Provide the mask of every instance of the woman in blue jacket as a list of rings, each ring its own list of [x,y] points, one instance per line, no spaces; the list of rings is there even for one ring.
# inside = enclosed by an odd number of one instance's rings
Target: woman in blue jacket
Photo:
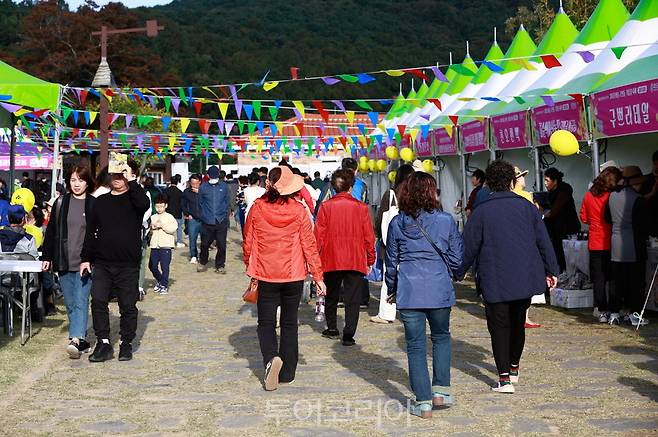
[[[510,163],[499,160],[491,163],[486,170],[487,184],[493,193],[475,209],[466,225],[464,232],[465,253],[463,262],[456,276],[460,280],[476,259],[478,263],[478,284],[484,300],[488,329],[490,333],[494,358],[499,376],[499,383],[492,390],[502,393],[514,393],[514,384],[519,380],[519,364],[525,341],[525,314],[530,305],[532,296],[544,292],[547,286],[554,287],[559,268],[550,238],[537,208],[525,199],[511,191],[515,183],[515,169]]]
[[[431,175],[423,172],[415,172],[403,183],[399,191],[399,214],[389,223],[386,251],[386,270],[385,279],[389,294],[389,301],[395,301],[405,328],[410,384],[416,398],[410,406],[410,413],[425,418],[431,418],[433,408],[452,404],[453,400],[450,394],[450,373],[451,349],[449,325],[451,307],[455,304],[455,293],[451,279],[462,262],[463,252],[463,243],[455,222],[451,215],[440,210],[436,181]],[[429,323],[433,348],[433,376],[430,384],[426,352],[426,319]]]

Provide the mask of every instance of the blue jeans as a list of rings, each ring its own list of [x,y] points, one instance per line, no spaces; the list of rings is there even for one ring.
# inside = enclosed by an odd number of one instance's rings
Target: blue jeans
[[[59,280],[65,303],[69,322],[69,337],[82,339],[86,338],[86,334],[89,314],[89,299],[92,281],[90,276],[82,278],[78,272],[59,272]]]
[[[168,287],[169,281],[169,272],[172,255],[172,249],[166,248],[152,248],[151,251],[149,263],[149,268],[154,277],[159,285],[163,287]]]
[[[407,350],[409,373],[411,388],[416,397],[416,401],[425,401],[432,400],[432,391],[445,391],[450,385],[451,345],[449,326],[451,307],[435,309],[399,309],[401,321],[404,325]],[[431,383],[429,375],[426,352],[426,320],[429,321],[432,342],[433,368],[433,375]]]
[[[190,257],[198,257],[197,241],[201,232],[201,228],[202,224],[200,220],[192,218],[192,219],[188,220],[188,233],[189,241]]]
[[[185,220],[182,218],[176,218],[176,220],[178,224],[176,238],[176,243],[183,243],[183,238],[184,224]]]

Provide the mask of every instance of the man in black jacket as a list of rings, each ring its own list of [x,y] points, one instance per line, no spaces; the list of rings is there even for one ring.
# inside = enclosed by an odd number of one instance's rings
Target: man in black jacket
[[[176,239],[176,247],[180,248],[184,247],[183,238],[183,229],[184,221],[182,211],[182,202],[183,192],[176,186],[179,182],[178,177],[181,175],[171,176],[169,188],[168,186],[164,193],[167,197],[167,205],[166,212],[172,215],[176,220],[178,224]]]
[[[120,324],[121,341],[119,355],[119,361],[126,361],[132,359],[132,341],[136,335],[138,311],[136,305],[139,296],[138,283],[141,258],[142,222],[144,214],[150,207],[150,201],[143,188],[137,182],[138,166],[134,161],[129,160],[122,173],[112,173],[111,192],[98,197],[88,221],[85,238],[81,255],[80,275],[90,275],[92,263],[94,267],[94,278],[91,291],[92,299],[91,304],[93,324],[97,340],[95,350],[89,358],[90,362],[102,362],[113,358],[113,350],[110,340],[110,326],[108,304],[110,293],[115,290],[117,296],[121,315]]]

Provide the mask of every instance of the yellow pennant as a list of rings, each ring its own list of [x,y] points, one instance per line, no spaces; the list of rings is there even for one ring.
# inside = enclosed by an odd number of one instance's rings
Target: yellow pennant
[[[98,112],[90,111],[90,124],[93,124],[98,114]]]
[[[227,111],[229,104],[224,102],[219,102],[218,105],[220,112],[222,116],[222,120],[226,118]]]
[[[168,142],[171,149],[172,147],[172,151],[177,138],[175,134],[171,133],[168,137]]]
[[[276,125],[278,135],[283,135],[283,133],[284,123],[280,121],[275,121],[275,127]]]
[[[303,119],[305,115],[305,109],[303,103],[300,101],[293,101],[293,104],[297,110],[298,110],[302,117]]]
[[[221,160],[223,156],[223,152],[219,150],[216,150],[216,153],[219,159]]]
[[[526,59],[515,59],[511,61],[525,69],[531,71],[533,71],[538,70]]]
[[[382,123],[378,124],[377,123],[377,127],[382,133],[386,132],[386,128],[384,124]]]
[[[19,116],[30,112],[32,111],[22,108],[13,113],[17,116]]]
[[[410,136],[412,141],[410,142],[415,143],[416,141],[416,139],[420,130],[418,128],[414,128],[409,130]]]
[[[110,93],[112,92],[108,89],[107,89],[103,91],[103,92],[105,96],[109,102],[110,104],[112,101],[113,97]]]
[[[249,145],[253,147],[257,147],[256,136],[249,136]],[[248,151],[248,148],[247,149]]]
[[[453,136],[453,130],[454,126],[450,124],[451,125],[445,124],[447,125],[443,125],[443,126],[448,134],[451,139]]]
[[[185,133],[190,123],[190,120],[187,118],[181,118],[180,121],[181,128],[181,132]]]
[[[401,70],[388,70],[387,69],[386,74],[390,76],[397,77],[401,76],[405,74],[405,72]]]
[[[456,100],[458,100],[466,102],[469,102],[477,99],[473,98],[465,97],[461,97]]]
[[[257,140],[257,152],[259,153],[263,150],[265,142],[263,138],[261,137],[260,136]]]
[[[346,111],[345,114],[348,121],[350,125],[353,125],[354,121],[355,113],[354,111]]]
[[[302,134],[301,133],[299,129],[296,125],[293,125],[294,130],[296,135],[298,136]]]
[[[265,91],[269,91],[275,88],[280,83],[277,81],[268,81],[263,84],[263,88]]]

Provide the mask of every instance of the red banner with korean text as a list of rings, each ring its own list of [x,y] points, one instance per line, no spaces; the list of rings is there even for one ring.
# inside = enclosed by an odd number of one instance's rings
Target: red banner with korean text
[[[594,134],[596,138],[618,136],[658,131],[658,79],[654,79],[595,93],[591,97],[594,121]]]
[[[587,131],[584,111],[579,102],[574,99],[569,101],[557,102],[552,106],[545,105],[532,109],[532,122],[535,142],[539,145],[547,145],[553,132],[560,130],[567,130],[574,134],[578,141],[583,141],[587,140]]]
[[[482,151],[487,149],[489,145],[488,124],[486,119],[476,120],[466,123],[461,126],[461,136],[464,153],[472,153]]]
[[[443,155],[441,156],[456,155],[457,153],[457,148],[456,137],[454,128],[451,126],[449,126],[450,131],[443,127],[440,127],[434,130],[430,135],[433,139],[437,155]]]
[[[495,148],[504,150],[509,149],[524,148],[530,146],[529,133],[527,122],[527,111],[520,111],[512,113],[495,116],[491,118],[491,125],[493,141]]]

